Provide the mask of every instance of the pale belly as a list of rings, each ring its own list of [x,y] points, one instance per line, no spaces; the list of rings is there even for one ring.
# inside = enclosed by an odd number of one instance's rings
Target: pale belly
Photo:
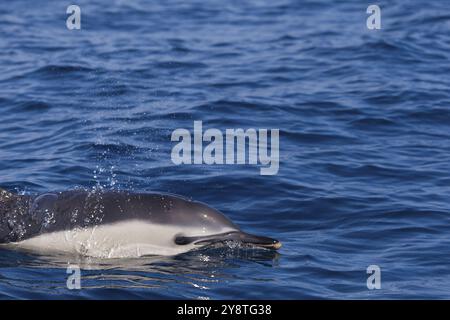
[[[180,226],[176,227],[170,226],[150,224],[142,221],[128,221],[110,225],[102,225],[93,227],[47,233],[22,241],[8,244],[5,246],[42,252],[54,252],[69,253],[101,258],[114,258],[137,257],[148,255],[174,255],[189,251],[195,247],[194,245],[175,245],[174,238],[177,234],[208,235],[206,230],[198,228],[189,228],[188,233]]]

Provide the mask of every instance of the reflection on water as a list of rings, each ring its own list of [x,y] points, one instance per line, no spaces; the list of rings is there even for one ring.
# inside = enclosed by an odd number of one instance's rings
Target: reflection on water
[[[210,299],[208,291],[213,287],[231,280],[236,280],[234,275],[229,271],[240,267],[241,263],[252,263],[256,266],[268,268],[278,266],[280,254],[274,251],[261,249],[235,248],[208,248],[189,252],[181,255],[169,257],[165,256],[150,256],[138,258],[120,259],[101,259],[89,257],[57,254],[58,255],[37,255],[31,252],[4,250],[0,249],[0,290],[4,285],[12,286],[25,291],[34,292],[35,298],[42,294],[46,297],[61,298],[66,295],[88,297],[91,291],[118,290],[122,292],[130,292],[137,291],[140,298],[153,297],[152,288],[160,292],[176,290],[177,286],[192,288],[183,295],[187,298]],[[68,266],[78,266],[81,270],[81,290],[69,290],[66,285],[67,279],[70,275],[67,271]],[[263,279],[253,278],[252,281],[266,281]],[[22,278],[23,273],[28,276]]]

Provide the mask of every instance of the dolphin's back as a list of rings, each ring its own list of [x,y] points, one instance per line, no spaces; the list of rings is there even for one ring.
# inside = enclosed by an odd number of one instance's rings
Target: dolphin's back
[[[85,228],[97,225],[113,224],[128,220],[137,220],[162,225],[168,225],[189,226],[198,222],[198,218],[202,219],[203,224],[212,226],[216,224],[221,226],[226,225],[232,228],[237,228],[233,223],[217,211],[201,203],[170,194],[150,193],[134,193],[123,191],[89,192],[81,191],[69,191],[43,194],[34,198],[30,206],[30,214],[34,232],[26,234],[28,238],[33,236],[37,233],[55,232],[77,228]]]
[[[56,193],[48,193],[37,196],[32,203],[30,210],[30,214],[38,221],[42,221],[44,226],[50,231],[56,231],[63,229],[77,227],[87,227],[93,225],[114,223],[126,220],[144,220],[155,223],[163,223],[168,222],[168,218],[170,211],[179,206],[181,201],[187,207],[189,207],[189,201],[174,196],[148,193],[112,192],[67,191]]]

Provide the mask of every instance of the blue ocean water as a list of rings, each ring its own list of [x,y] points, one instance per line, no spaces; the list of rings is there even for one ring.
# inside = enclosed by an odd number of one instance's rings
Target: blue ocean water
[[[81,30],[66,29],[67,1],[17,1],[3,2],[0,9],[0,186],[25,194],[80,187],[170,192],[202,201],[220,210],[247,231],[276,238],[284,243],[278,253],[228,249],[193,252],[174,257],[151,257],[139,259],[97,260],[84,257],[50,256],[0,249],[0,297],[35,299],[85,298],[102,299],[157,299],[172,298],[207,299],[287,299],[326,298],[347,299],[450,298],[450,89],[450,1],[377,1],[382,11],[382,30],[367,30],[367,1],[284,0],[278,1],[196,1],[76,1],[81,9]],[[194,120],[202,120],[205,128],[280,128],[280,170],[276,176],[261,176],[257,166],[235,165],[174,165],[171,160],[171,132],[178,128],[192,129]],[[82,269],[82,290],[67,290],[67,264],[79,264]],[[378,265],[381,269],[381,290],[367,289],[367,266]]]

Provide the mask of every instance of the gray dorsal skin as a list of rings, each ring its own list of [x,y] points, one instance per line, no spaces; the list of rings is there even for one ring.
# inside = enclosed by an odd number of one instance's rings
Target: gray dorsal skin
[[[205,227],[220,224],[239,230],[236,226],[217,211],[201,203],[188,200],[174,195],[150,193],[132,193],[124,191],[110,192],[90,192],[79,190],[53,193],[47,193],[32,197],[23,198],[14,194],[14,200],[17,204],[20,198],[24,204],[20,209],[21,214],[16,224],[20,225],[23,220],[26,230],[23,236],[16,234],[9,237],[14,241],[27,239],[41,233],[48,233],[83,227],[88,227],[103,224],[112,224],[127,220],[141,220],[157,224],[170,225],[189,226],[194,223],[198,224],[200,220]],[[8,206],[10,211],[14,207],[10,202]],[[17,226],[11,228],[17,233]],[[203,216],[207,214],[208,220]],[[1,238],[0,242],[6,242]]]
[[[27,234],[27,225],[31,225],[29,211],[29,205],[31,200],[29,196],[22,196],[12,193],[0,188],[0,243],[5,243],[15,241],[23,237]],[[28,229],[31,232],[32,227]]]
[[[279,248],[279,242],[273,239],[251,235],[241,232],[239,228],[218,211],[202,203],[169,194],[149,193],[135,193],[124,191],[91,191],[79,190],[49,193],[33,196],[20,196],[0,189],[0,243],[16,242],[29,239],[42,234],[101,225],[110,225],[133,220],[142,221],[158,225],[179,226],[183,228],[200,227],[210,230],[220,230],[224,228],[231,231],[214,235],[185,237],[181,235],[173,240],[176,245],[196,244],[205,245],[223,241],[240,241],[252,244],[259,244],[264,247]]]

